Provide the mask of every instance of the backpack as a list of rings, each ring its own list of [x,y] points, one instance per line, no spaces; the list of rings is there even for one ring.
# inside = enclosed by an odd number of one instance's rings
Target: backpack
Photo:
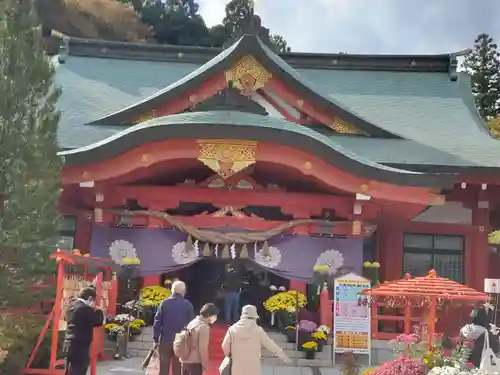
[[[180,360],[184,360],[188,358],[191,352],[194,347],[193,337],[193,333],[195,329],[205,323],[201,323],[189,329],[186,326],[181,332],[176,334],[173,344],[173,352]]]

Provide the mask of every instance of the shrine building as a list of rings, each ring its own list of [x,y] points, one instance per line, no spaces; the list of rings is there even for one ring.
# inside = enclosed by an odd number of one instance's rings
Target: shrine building
[[[468,75],[457,71],[457,54],[412,56],[293,53],[276,54],[257,33],[246,34],[227,49],[125,43],[69,38],[55,60],[57,85],[62,88],[59,140],[64,160],[60,209],[66,220],[60,247],[112,258],[119,263],[123,257],[139,257],[145,285],[160,284],[165,275],[181,270],[186,276],[200,259],[245,259],[286,280],[289,288],[305,291],[315,264],[329,264],[332,274],[345,267],[361,274],[363,261],[380,262],[380,281],[400,278],[407,272],[420,277],[435,269],[437,274],[482,290],[484,277],[498,275],[499,256],[488,248],[488,233],[500,225],[500,142],[491,137],[475,108]]]

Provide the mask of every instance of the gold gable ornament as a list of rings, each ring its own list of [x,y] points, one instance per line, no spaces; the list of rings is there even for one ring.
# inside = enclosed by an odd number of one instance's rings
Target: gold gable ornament
[[[241,90],[241,95],[249,96],[257,90],[263,88],[269,79],[272,78],[272,74],[267,71],[252,55],[246,55],[239,59],[231,69],[225,72],[226,80],[227,82],[232,84],[232,87],[235,87]]]
[[[228,178],[241,171],[256,162],[257,142],[234,140],[198,140],[199,152],[198,160],[211,169],[224,179]]]
[[[351,125],[339,119],[335,119],[330,125],[329,127],[338,133],[345,134],[359,134],[366,135],[365,133],[357,129]]]

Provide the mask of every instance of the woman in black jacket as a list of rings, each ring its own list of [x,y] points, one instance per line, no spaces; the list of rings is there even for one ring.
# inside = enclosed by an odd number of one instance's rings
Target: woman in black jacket
[[[464,326],[460,331],[462,341],[469,342],[469,346],[472,346],[472,351],[469,357],[468,362],[472,363],[475,367],[479,367],[481,362],[482,354],[484,348],[485,334],[489,334],[489,342],[491,348],[496,355],[499,351],[499,340],[497,336],[491,333],[489,324],[493,322],[493,312],[490,310],[482,307],[473,311],[471,315],[472,319],[471,323]]]

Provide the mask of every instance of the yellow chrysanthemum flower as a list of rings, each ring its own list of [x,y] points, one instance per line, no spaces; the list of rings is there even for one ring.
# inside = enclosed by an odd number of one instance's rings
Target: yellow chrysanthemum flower
[[[165,299],[171,296],[171,291],[168,289],[158,285],[156,286],[148,286],[141,289],[140,298],[140,302],[146,307],[153,307],[157,306]]]

